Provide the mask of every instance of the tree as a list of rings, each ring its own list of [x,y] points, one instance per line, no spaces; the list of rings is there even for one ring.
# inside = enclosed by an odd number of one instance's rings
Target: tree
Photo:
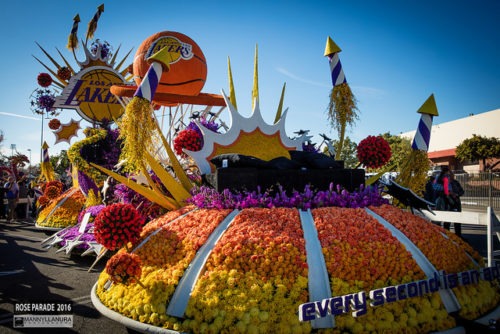
[[[411,144],[411,140],[396,135],[392,135],[388,132],[383,134],[379,134],[390,144],[392,155],[389,161],[386,166],[373,170],[369,170],[372,172],[378,172],[389,169],[394,171],[401,172],[401,168],[403,164],[408,158],[412,151]]]
[[[491,158],[500,158],[500,139],[493,137],[487,137],[479,135],[473,134],[473,138],[468,138],[463,141],[457,146],[455,155],[458,160],[463,161],[468,161],[481,160],[483,163],[483,168],[486,169],[486,159]],[[498,162],[488,168],[492,169],[498,164]]]
[[[336,157],[339,156],[339,160],[344,160],[344,168],[354,168],[357,166],[358,162],[356,155],[357,144],[354,142],[347,136],[345,138],[339,155],[336,155]],[[340,144],[340,140],[333,140],[332,144],[335,149],[335,152],[338,152],[338,148]]]
[[[65,179],[66,177],[66,172],[70,165],[70,162],[66,150],[61,150],[59,154],[60,155],[55,155],[50,157],[50,161],[54,169],[54,171],[60,178]]]

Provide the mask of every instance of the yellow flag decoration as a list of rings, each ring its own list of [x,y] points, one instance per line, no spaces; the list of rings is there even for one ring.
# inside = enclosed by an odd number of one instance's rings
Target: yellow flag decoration
[[[41,178],[46,180],[47,182],[52,181],[55,179],[54,172],[53,168],[51,164],[48,152],[48,144],[44,141],[42,148],[42,153],[43,159],[41,165]]]

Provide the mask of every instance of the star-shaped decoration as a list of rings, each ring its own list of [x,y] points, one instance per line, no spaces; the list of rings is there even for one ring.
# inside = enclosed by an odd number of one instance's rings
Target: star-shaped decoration
[[[69,144],[72,137],[77,136],[77,132],[80,128],[80,121],[76,121],[72,119],[69,123],[65,124],[61,124],[60,128],[57,130],[53,131],[56,136],[56,140],[55,144],[56,144],[63,141],[67,142]]]
[[[72,240],[66,240],[66,244],[55,252],[58,253],[64,251],[68,254],[72,251],[72,249],[78,245],[79,245],[85,242],[79,240],[81,236],[81,234],[80,233],[77,237]]]
[[[66,234],[67,234],[69,228],[65,228],[65,229],[59,231],[55,233],[51,236],[41,241],[42,248],[44,249],[48,249],[64,240],[63,239],[62,237]]]
[[[103,248],[103,246],[97,242],[93,241],[88,241],[86,244],[88,245],[88,249],[85,250],[81,255],[81,256],[85,256],[92,253],[99,255],[101,252]]]

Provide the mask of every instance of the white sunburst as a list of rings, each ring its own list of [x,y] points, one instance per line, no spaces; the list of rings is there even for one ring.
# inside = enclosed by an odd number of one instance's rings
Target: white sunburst
[[[272,125],[266,123],[262,117],[260,110],[258,99],[256,99],[252,113],[249,118],[242,116],[230,101],[222,89],[222,95],[229,109],[230,127],[224,134],[217,133],[203,126],[199,121],[195,121],[202,133],[204,142],[203,147],[200,151],[194,151],[184,150],[184,152],[193,158],[202,174],[208,174],[212,172],[211,166],[208,160],[214,150],[216,144],[223,146],[229,146],[235,143],[243,133],[250,133],[258,129],[262,134],[270,136],[278,133],[282,146],[289,149],[301,151],[303,143],[312,137],[305,134],[293,139],[288,137],[285,130],[285,124],[288,108],[284,111],[278,122]],[[242,152],[232,152],[236,154]]]

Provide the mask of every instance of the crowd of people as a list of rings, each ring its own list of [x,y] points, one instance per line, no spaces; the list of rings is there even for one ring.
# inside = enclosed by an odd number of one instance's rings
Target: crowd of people
[[[3,178],[0,182],[0,219],[4,219],[8,222],[12,222],[19,218],[28,218],[26,215],[28,211],[33,212],[34,194],[26,177],[22,176],[17,180],[11,174],[7,177]],[[20,204],[20,199],[26,199],[26,201]]]

